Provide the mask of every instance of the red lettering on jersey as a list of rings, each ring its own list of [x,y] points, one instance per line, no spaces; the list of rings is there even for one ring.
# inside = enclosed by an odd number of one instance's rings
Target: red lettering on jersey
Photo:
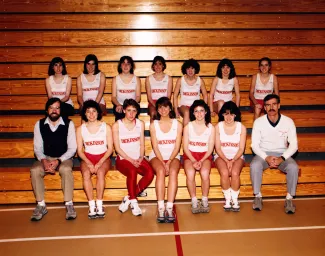
[[[225,147],[239,147],[239,143],[225,142],[224,142],[220,144],[222,145],[220,146]]]
[[[257,89],[256,92],[262,94],[270,94],[274,91],[270,90],[261,90]]]
[[[199,95],[199,92],[183,92],[183,95],[186,96],[195,96]]]
[[[222,94],[230,94],[233,92],[231,91],[224,91],[216,90],[217,93]]]
[[[140,137],[137,137],[133,138],[121,139],[121,142],[124,143],[129,143],[136,142],[140,140]]]
[[[102,140],[100,141],[91,141],[85,142],[85,145],[90,146],[103,145],[104,143],[104,141]]]
[[[121,93],[133,93],[136,91],[131,89],[126,90],[122,89],[118,91]]]
[[[163,93],[167,92],[167,89],[152,89],[152,93]]]
[[[65,92],[52,92],[53,95],[65,95],[67,93]]]
[[[98,87],[96,88],[84,88],[83,91],[98,91]]]
[[[203,147],[207,146],[207,143],[205,142],[195,142],[189,141],[189,145]]]
[[[176,143],[176,140],[160,140],[159,139],[158,144],[162,145],[167,144],[172,144]]]

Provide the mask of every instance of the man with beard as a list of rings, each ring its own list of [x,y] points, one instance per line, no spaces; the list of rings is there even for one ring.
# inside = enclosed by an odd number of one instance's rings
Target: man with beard
[[[264,98],[264,107],[267,114],[255,120],[252,132],[252,142],[251,147],[256,155],[253,159],[250,165],[250,174],[255,197],[253,204],[253,209],[258,211],[262,210],[262,196],[260,191],[261,187],[263,171],[268,168],[281,170],[282,172],[286,173],[287,189],[287,193],[285,203],[285,212],[293,214],[295,211],[295,206],[292,201],[294,195],[295,196],[298,177],[298,166],[295,161],[291,157],[298,149],[296,130],[293,120],[279,113],[280,105],[280,99],[278,95],[270,94]]]
[[[76,219],[76,213],[73,206],[73,176],[72,171],[73,163],[72,158],[75,154],[77,148],[76,143],[75,128],[73,122],[60,116],[60,112],[61,102],[59,98],[50,98],[45,105],[46,117],[40,120],[35,124],[34,131],[34,151],[37,161],[33,165],[31,169],[31,179],[34,193],[37,201],[37,205],[31,217],[32,221],[40,221],[47,212],[47,211],[44,199],[44,176],[48,174],[55,175],[56,170],[58,170],[61,177],[61,182],[63,191],[66,210],[66,220]]]

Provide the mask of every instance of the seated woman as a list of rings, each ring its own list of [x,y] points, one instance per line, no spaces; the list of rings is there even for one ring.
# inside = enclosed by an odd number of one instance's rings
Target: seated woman
[[[235,101],[238,108],[240,104],[240,97],[239,84],[238,80],[236,76],[235,68],[231,60],[227,59],[222,59],[218,65],[216,73],[216,77],[213,80],[210,91],[210,108],[212,116],[215,116],[220,110],[222,106],[225,102],[232,101],[233,97],[233,89],[235,92]]]
[[[153,150],[149,157],[150,162],[156,174],[156,192],[158,204],[158,213],[157,220],[160,224],[166,222],[171,223],[175,222],[175,215],[173,211],[173,204],[177,192],[178,184],[178,173],[180,169],[180,158],[179,153],[182,135],[182,124],[175,119],[175,114],[173,110],[171,101],[166,97],[160,97],[156,103],[157,120],[150,124],[150,129],[151,141]],[[165,209],[164,201],[165,195],[165,176],[169,176],[167,195],[167,199],[166,212]]]
[[[254,120],[258,118],[261,114],[264,107],[264,100],[265,96],[273,93],[279,96],[279,87],[278,80],[276,75],[270,73],[272,65],[271,61],[268,57],[264,57],[259,60],[259,73],[253,75],[249,95],[251,103],[251,108],[254,113]]]
[[[138,204],[137,197],[143,190],[147,188],[154,178],[154,174],[152,168],[146,159],[144,159],[145,148],[144,131],[144,123],[137,118],[140,108],[139,104],[134,99],[126,99],[123,104],[123,110],[125,117],[117,121],[113,125],[113,137],[115,149],[117,153],[116,162],[116,167],[121,173],[127,177],[127,183],[128,195],[124,197],[119,207],[120,212],[126,212],[131,204],[132,215],[141,216],[142,212]],[[137,173],[143,176],[137,184]]]
[[[183,137],[184,159],[184,168],[186,176],[187,187],[191,198],[192,206],[192,213],[205,213],[210,211],[208,201],[208,197],[210,186],[210,174],[212,158],[212,153],[214,149],[215,134],[215,130],[211,122],[211,117],[208,105],[202,100],[195,100],[193,104],[190,108],[190,121],[184,128]],[[195,177],[196,171],[199,171],[202,183],[202,204],[198,200],[196,196],[196,186]]]
[[[147,77],[145,83],[148,100],[148,113],[150,117],[150,122],[153,122],[157,113],[155,104],[158,99],[162,97],[166,97],[170,99],[171,98],[172,88],[173,84],[172,77],[164,73],[164,71],[166,68],[166,64],[165,59],[161,56],[156,56],[153,60],[151,68],[155,73]]]
[[[81,173],[82,171],[84,189],[89,203],[89,210],[88,217],[91,219],[98,217],[105,217],[105,212],[103,206],[103,197],[105,185],[105,177],[110,167],[110,160],[109,158],[113,151],[112,128],[104,122],[100,121],[102,118],[102,112],[98,102],[91,100],[89,100],[84,102],[81,114],[84,123],[77,128],[76,136],[77,138],[77,149],[78,155],[81,159]],[[95,204],[93,193],[93,187],[91,179],[92,174],[97,176],[96,191],[97,199]]]
[[[49,65],[48,72],[49,77],[45,81],[47,93],[49,99],[55,97],[60,99],[62,103],[61,106],[61,115],[66,117],[67,116],[74,116],[74,106],[72,101],[70,97],[71,89],[71,77],[68,76],[65,63],[62,58],[58,57],[54,57],[51,61]]]
[[[141,82],[139,77],[135,76],[134,73],[135,65],[133,59],[129,56],[121,56],[118,66],[118,75],[112,79],[112,94],[113,112],[115,116],[115,121],[124,118],[125,115],[123,109],[123,104],[126,99],[132,99],[139,103],[141,98]]]
[[[181,69],[183,74],[183,76],[177,80],[174,92],[174,106],[177,119],[181,115],[183,118],[183,126],[186,126],[188,124],[190,117],[189,109],[192,104],[196,100],[200,99],[200,90],[203,96],[204,102],[207,102],[208,98],[207,89],[206,91],[204,80],[197,75],[200,70],[200,66],[198,62],[193,59],[189,59],[184,62]],[[179,103],[178,96],[180,92],[180,101]]]
[[[86,56],[84,63],[84,68],[83,72],[77,79],[77,97],[81,110],[85,101],[90,100],[90,99],[96,101],[99,105],[104,116],[107,112],[106,108],[106,104],[103,96],[105,88],[106,82],[106,78],[104,73],[99,70],[98,64],[98,60],[96,56],[92,54]]]
[[[226,201],[224,207],[226,211],[230,210],[239,211],[240,207],[238,203],[238,198],[240,186],[240,173],[245,163],[243,154],[244,154],[246,138],[246,130],[245,126],[241,124],[241,114],[239,108],[231,101],[224,104],[219,112],[219,123],[215,126],[216,134],[215,147],[217,153],[215,157],[215,165],[220,173],[221,185],[224,196]]]

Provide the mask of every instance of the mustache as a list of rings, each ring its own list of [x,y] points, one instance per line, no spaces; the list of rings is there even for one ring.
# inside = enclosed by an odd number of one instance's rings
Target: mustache
[[[267,112],[274,112],[276,111],[272,109]]]

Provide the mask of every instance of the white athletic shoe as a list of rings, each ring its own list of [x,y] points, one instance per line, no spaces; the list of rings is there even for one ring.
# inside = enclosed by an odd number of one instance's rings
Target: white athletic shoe
[[[139,206],[137,201],[133,202],[131,204],[131,210],[133,215],[136,216],[140,216],[142,215],[142,211]]]
[[[121,213],[123,213],[127,211],[131,202],[129,199],[129,196],[125,196],[122,201],[118,208]]]

